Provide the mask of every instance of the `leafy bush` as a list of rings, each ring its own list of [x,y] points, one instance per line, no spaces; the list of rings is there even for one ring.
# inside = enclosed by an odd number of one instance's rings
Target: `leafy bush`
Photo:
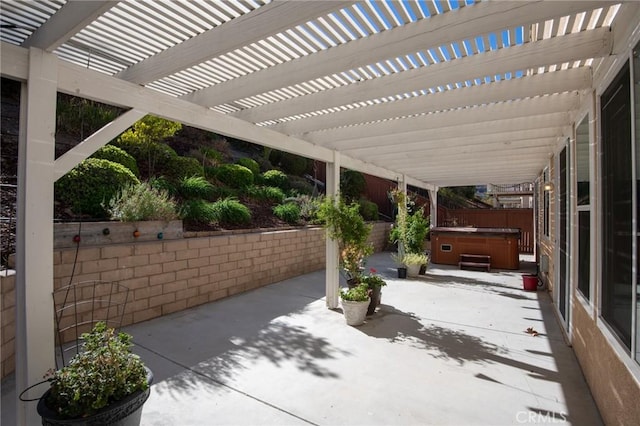
[[[56,128],[56,132],[64,133],[78,137],[89,136],[118,117],[122,109],[120,108],[79,97],[58,93],[56,113],[57,117]]]
[[[411,215],[407,216],[407,225],[406,238],[407,252],[412,253],[419,253],[423,252],[424,242],[429,231],[429,219],[424,216],[424,211],[421,207]]]
[[[217,168],[215,177],[223,183],[233,188],[242,188],[253,184],[254,181],[253,174],[248,168],[237,164],[224,164]]]
[[[204,177],[200,176],[183,177],[176,186],[176,191],[178,195],[184,199],[194,199],[198,198],[203,199],[208,199],[214,194],[214,188],[212,184],[207,181]]]
[[[346,170],[341,174],[340,185],[340,191],[343,197],[348,201],[358,200],[364,192],[366,188],[366,181],[363,174],[357,171],[351,170]]]
[[[158,117],[147,115],[135,123],[132,128],[123,133],[116,141],[116,145],[122,148],[130,154],[136,159],[142,175],[148,177],[154,176],[158,174],[163,174],[159,171],[171,167],[171,160],[178,156],[177,152],[161,141],[173,135],[183,127],[180,123],[167,120]]]
[[[294,224],[299,222],[301,213],[300,208],[297,204],[293,203],[288,203],[282,204],[273,207],[273,211],[276,217],[290,224]]]
[[[314,186],[304,178],[299,176],[289,176],[289,187],[292,192],[299,194],[312,195]]]
[[[72,211],[77,214],[87,214],[95,218],[103,218],[107,217],[105,206],[117,192],[127,185],[137,184],[140,182],[133,173],[123,165],[104,159],[88,158],[79,164],[55,183],[55,195],[57,200],[71,207]]]
[[[179,180],[186,177],[197,176],[204,176],[204,168],[197,159],[190,157],[186,157],[176,156],[167,163],[165,164],[160,164],[156,165],[156,170],[161,174],[163,174],[172,179]]]
[[[377,204],[368,200],[360,198],[359,203],[360,212],[364,219],[368,221],[373,221],[379,219],[379,210]]]
[[[210,198],[211,200],[215,200],[223,198],[232,197],[237,197],[240,191],[236,189],[223,186],[213,186],[212,191]]]
[[[361,284],[357,286],[350,289],[342,289],[341,296],[342,300],[351,301],[365,301],[369,300],[369,290],[368,286],[364,284]]]
[[[178,154],[170,147],[163,143],[152,142],[145,144],[141,144],[131,140],[117,139],[114,144],[124,150],[135,158],[140,171],[140,176],[147,178],[153,177],[162,173],[160,172],[171,168],[171,164],[178,158]]]
[[[301,175],[308,169],[309,161],[307,158],[298,155],[276,150],[272,150],[269,156],[271,163],[279,167],[286,172],[293,175]]]
[[[263,186],[250,186],[246,188],[245,193],[250,197],[254,199],[259,200],[267,201],[277,203],[282,203],[285,197],[284,193],[281,189],[277,187]]]
[[[215,214],[218,223],[236,225],[240,225],[249,223],[251,219],[251,213],[249,209],[235,198],[229,197],[215,202],[211,205]]]
[[[287,198],[285,201],[288,203],[292,202],[297,204],[300,209],[300,217],[308,222],[314,223],[317,219],[318,210],[320,206],[320,199],[312,197],[308,195],[297,195],[299,196]]]
[[[114,329],[106,327],[105,322],[98,322],[90,333],[83,333],[83,351],[74,357],[69,364],[53,374],[50,392],[46,400],[47,407],[64,417],[77,418],[92,415],[100,409],[139,390],[146,390],[148,386],[146,370],[138,355],[131,353],[131,336],[125,333],[115,334]]]
[[[137,165],[136,159],[124,150],[113,145],[106,145],[98,149],[93,155],[92,153],[91,158],[96,158],[109,160],[122,165],[128,168],[134,175],[139,176],[139,171]]]
[[[249,158],[244,157],[246,158],[241,158],[236,161],[236,164],[238,164],[247,168],[255,175],[259,175],[260,173],[260,167],[258,163],[254,160]]]
[[[278,187],[284,190],[288,190],[288,178],[286,174],[281,171],[273,169],[266,171],[262,174],[263,178],[264,185]]]
[[[168,194],[167,190],[156,189],[146,182],[124,187],[118,194],[111,199],[108,210],[111,218],[125,222],[149,220],[162,220],[167,221],[177,219],[176,207],[176,203]]]
[[[217,224],[217,215],[213,203],[205,201],[201,199],[194,199],[192,200],[186,200],[182,205],[180,209],[180,215],[186,222],[206,224]]]

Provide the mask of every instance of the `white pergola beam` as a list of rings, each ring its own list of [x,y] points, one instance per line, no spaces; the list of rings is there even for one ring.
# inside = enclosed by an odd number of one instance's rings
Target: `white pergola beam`
[[[576,92],[514,101],[441,112],[434,114],[419,115],[403,119],[391,120],[380,122],[319,131],[304,134],[302,138],[313,143],[320,143],[324,141],[326,147],[347,146],[353,141],[357,145],[358,141],[382,135],[393,135],[407,131],[413,131],[428,128],[432,130],[463,125],[471,125],[485,123],[488,116],[497,121],[503,121],[534,118],[548,114],[565,113],[578,109],[580,105],[580,98]]]
[[[348,155],[360,158],[374,159],[379,157],[383,158],[387,155],[391,155],[399,153],[410,154],[427,149],[431,150],[456,149],[460,152],[478,147],[488,147],[492,144],[501,144],[506,150],[509,143],[520,140],[533,140],[545,138],[558,138],[563,136],[571,126],[552,128],[539,128],[528,130],[509,131],[503,132],[497,131],[491,134],[479,135],[449,136],[441,138],[429,138],[429,131],[420,132],[408,138],[404,135],[396,140],[393,145],[364,147],[355,149],[348,149],[343,151]]]
[[[17,223],[16,257],[16,390],[21,391],[41,381],[43,374],[55,366],[55,344],[53,323],[54,311],[52,296],[53,285],[53,168],[55,156],[55,134],[58,66],[56,56],[33,47],[29,52],[29,66],[28,83],[23,83],[21,103],[18,162]],[[41,422],[33,404],[22,402],[17,398],[17,419],[19,425],[33,425]]]
[[[524,70],[549,65],[604,56],[611,53],[613,36],[608,28],[599,28],[594,30],[586,31],[487,52],[481,55],[474,55],[435,64],[360,82],[340,87],[240,111],[232,115],[245,120],[258,123],[268,120],[286,117],[369,100],[427,89],[455,82],[461,82],[503,73],[507,70]]]
[[[58,158],[55,162],[54,171],[54,179],[57,180],[63,176],[79,163],[83,160],[87,158],[100,148],[119,135],[148,113],[144,111],[133,109],[118,117],[113,121],[97,131],[93,134]]]
[[[384,31],[304,57],[200,90],[185,96],[196,103],[209,106],[218,105],[246,97],[341,72],[430,48],[488,33],[498,28],[511,28],[597,8],[611,2],[579,1],[567,1],[554,3],[552,8],[540,1],[528,1],[526,2],[484,2],[407,24],[389,31]]]
[[[303,156],[307,158],[328,162],[333,161],[333,150],[279,133],[272,130],[258,127],[251,123],[215,112],[208,108],[166,95],[147,88],[65,62],[58,61],[58,91],[125,108],[131,108],[198,128],[215,132],[220,134]],[[3,74],[19,80],[27,80],[27,66],[15,66],[11,64],[25,62],[26,49],[1,43],[0,55],[0,69]],[[342,155],[342,162],[348,167],[358,171],[384,177],[392,175],[397,176],[396,172],[380,166],[374,166]],[[426,184],[415,179],[417,186]]]
[[[568,113],[564,112],[503,120],[490,120],[481,123],[465,124],[454,126],[433,128],[420,122],[419,117],[405,120],[393,120],[395,132],[383,131],[380,135],[335,142],[329,145],[345,152],[353,149],[394,146],[410,141],[427,141],[447,139],[457,139],[468,135],[479,136],[493,135],[497,133],[526,131],[559,128],[567,126],[571,123],[568,119]],[[406,126],[404,131],[402,124]],[[417,126],[409,126],[413,123]]]
[[[329,113],[276,125],[269,127],[275,130],[286,134],[293,135],[303,134],[307,132],[340,127],[358,123],[364,123],[428,112],[441,111],[469,106],[480,105],[544,95],[581,90],[591,86],[591,71],[586,68],[576,68],[502,81],[419,96],[392,102],[387,102],[333,113]]]
[[[139,84],[146,84],[201,63],[205,61],[251,44],[283,31],[297,26],[317,17],[348,6],[353,1],[302,1],[288,2],[276,1],[236,18],[232,22],[223,24],[154,55],[118,73],[116,77]]]
[[[119,0],[114,1],[110,0],[102,1],[104,0],[75,0],[66,2],[55,14],[37,29],[23,42],[22,46],[26,48],[31,47],[36,47],[51,52],[67,41],[101,15],[116,5]]]

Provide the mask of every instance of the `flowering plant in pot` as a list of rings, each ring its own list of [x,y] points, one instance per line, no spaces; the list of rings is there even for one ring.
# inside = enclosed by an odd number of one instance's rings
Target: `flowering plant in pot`
[[[426,265],[428,262],[428,256],[423,253],[406,253],[402,260],[403,264],[407,266],[407,276],[414,277],[418,276],[421,265]]]
[[[152,374],[144,365],[139,356],[130,352],[132,337],[124,332],[116,334],[114,328],[108,328],[104,322],[98,322],[90,332],[82,334],[83,343],[82,350],[72,358],[68,365],[52,373],[50,389],[39,399],[37,410],[43,421],[43,425],[114,425],[134,425],[140,423],[141,409],[150,394],[149,386],[152,380]]]
[[[356,286],[348,289],[343,289],[340,294],[342,303],[343,311],[347,324],[353,326],[360,325],[364,322],[370,301],[369,294],[369,287],[365,284],[360,284]]]
[[[388,284],[383,280],[381,276],[377,275],[377,270],[373,268],[370,268],[369,275],[365,275],[360,278],[360,282],[368,287],[371,300],[367,310],[367,315],[371,315],[375,313],[376,307],[380,304],[381,292],[381,288]]]

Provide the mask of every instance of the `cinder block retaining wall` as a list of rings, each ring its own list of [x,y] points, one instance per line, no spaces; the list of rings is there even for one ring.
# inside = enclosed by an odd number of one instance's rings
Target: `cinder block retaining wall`
[[[71,283],[94,280],[116,281],[130,289],[130,295],[122,325],[136,323],[192,307],[324,268],[325,262],[324,230],[320,228],[298,228],[294,229],[207,236],[197,235],[191,238],[167,241],[153,241],[100,246],[80,247],[73,275],[76,250],[72,248],[54,250],[54,288],[58,289]],[[2,377],[14,370],[15,302],[15,275],[0,277],[0,285],[2,292]],[[370,240],[378,252],[385,247],[390,224],[382,222],[375,222]]]

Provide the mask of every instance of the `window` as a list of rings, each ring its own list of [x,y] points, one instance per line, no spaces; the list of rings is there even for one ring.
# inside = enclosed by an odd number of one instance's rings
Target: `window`
[[[628,62],[601,97],[602,141],[602,222],[603,238],[602,291],[601,313],[603,317],[624,345],[631,349],[632,324],[633,254],[633,188],[631,125],[630,71]]]
[[[591,217],[590,200],[590,185],[591,177],[590,173],[589,130],[589,116],[585,116],[576,129],[576,161],[577,183],[578,227],[578,289],[589,301],[590,297],[590,267],[591,263],[590,258],[591,229],[590,222]]]

